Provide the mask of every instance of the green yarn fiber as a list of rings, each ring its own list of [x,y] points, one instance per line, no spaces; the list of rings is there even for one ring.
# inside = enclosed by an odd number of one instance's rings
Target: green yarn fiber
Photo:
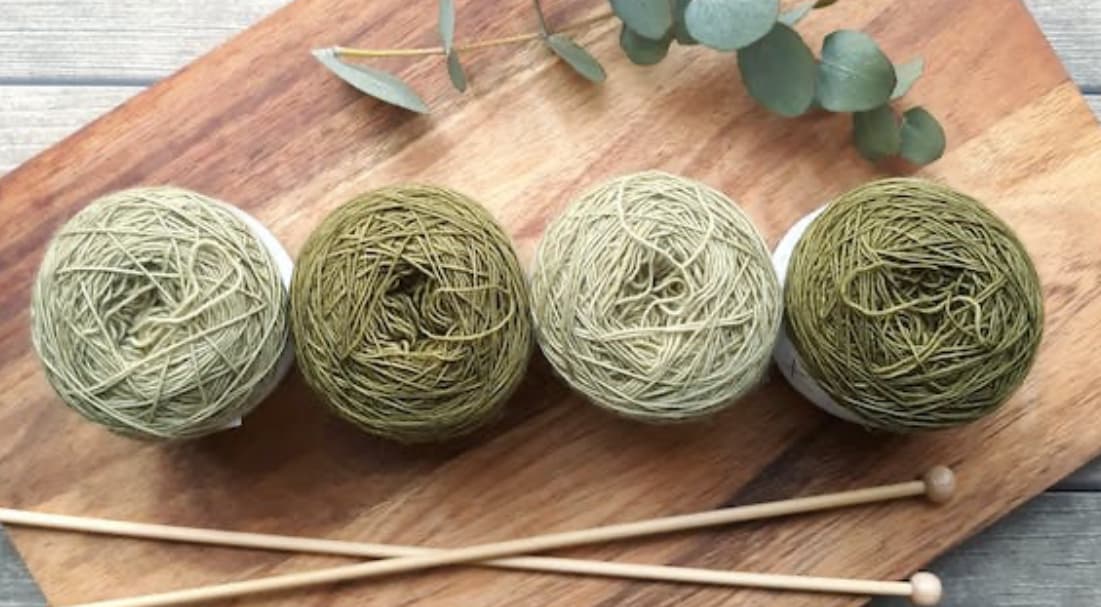
[[[122,191],[96,200],[67,222],[53,237],[38,272],[32,296],[32,339],[49,381],[65,403],[89,419],[121,434],[152,439],[186,439],[221,430],[253,408],[277,370],[289,333],[286,316],[287,294],[274,260],[248,226],[220,202],[179,188],[160,187]]]
[[[429,186],[409,185],[373,190],[340,206],[311,234],[301,251],[292,281],[292,324],[299,364],[308,383],[337,413],[373,434],[406,443],[436,441],[464,435],[491,420],[514,390],[526,369],[533,344],[526,283],[507,235],[481,206],[458,192]]]
[[[1038,275],[1025,249],[1009,227],[975,199],[943,185],[917,179],[888,179],[867,184],[837,198],[811,223],[792,253],[785,290],[786,316],[791,338],[809,373],[834,400],[871,427],[897,432],[954,426],[975,420],[999,408],[1027,376],[1040,342],[1043,323],[1043,299]]]
[[[749,219],[727,196],[698,182],[660,172],[645,172],[615,179],[583,195],[549,226],[538,248],[532,279],[533,308],[539,344],[556,371],[574,388],[596,404],[627,417],[650,422],[675,422],[707,416],[729,405],[758,385],[766,370],[781,321],[781,291],[765,243]]]

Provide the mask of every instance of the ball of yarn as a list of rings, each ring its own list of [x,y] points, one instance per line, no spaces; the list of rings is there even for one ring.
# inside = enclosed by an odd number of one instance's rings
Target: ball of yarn
[[[150,439],[189,439],[222,429],[248,412],[269,389],[288,341],[287,294],[276,264],[255,234],[224,204],[194,192],[168,187],[121,191],[96,200],[67,222],[52,239],[35,281],[31,308],[33,341],[49,381],[65,403],[89,419],[121,434]]]
[[[527,287],[516,256],[504,231],[480,205],[459,193],[442,188],[408,185],[371,191],[339,207],[314,231],[303,247],[292,283],[292,324],[300,366],[307,381],[336,412],[371,433],[406,443],[442,440],[467,433],[491,419],[514,390],[526,368],[532,347]]]
[[[1025,378],[1037,350],[1042,330],[1042,293],[1035,268],[1019,240],[1008,226],[977,201],[944,185],[916,179],[890,179],[871,183],[836,198],[810,225],[796,245],[788,268],[785,296],[789,332],[797,352],[813,379],[840,405],[870,427],[898,431],[946,427],[972,421],[998,408]]]
[[[637,420],[660,422],[684,420],[713,413],[744,395],[763,378],[781,319],[781,292],[765,244],[747,216],[726,196],[700,183],[660,172],[644,172],[615,179],[582,196],[549,226],[537,251],[532,281],[533,308],[539,345],[557,372],[574,388],[596,404]]]

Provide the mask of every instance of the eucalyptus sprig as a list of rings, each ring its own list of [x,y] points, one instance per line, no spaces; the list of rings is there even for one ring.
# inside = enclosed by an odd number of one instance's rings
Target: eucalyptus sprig
[[[921,57],[894,65],[870,36],[855,30],[838,30],[827,35],[817,58],[795,28],[811,11],[831,6],[836,0],[809,0],[781,12],[780,0],[609,0],[611,11],[552,30],[538,0],[532,0],[539,31],[464,44],[455,43],[456,12],[453,0],[438,0],[440,47],[405,49],[358,49],[339,47],[316,50],[313,54],[325,67],[360,91],[398,107],[424,114],[429,106],[409,85],[393,74],[346,60],[354,58],[441,55],[451,82],[462,93],[469,83],[459,56],[471,51],[538,40],[582,77],[596,83],[606,80],[606,72],[594,56],[566,34],[615,18],[620,21],[619,45],[629,60],[638,65],[653,65],[665,59],[673,42],[684,46],[700,44],[720,52],[736,52],[741,78],[749,94],[766,109],[785,117],[797,117],[815,109],[852,114],[854,145],[871,162],[898,156],[918,165],[930,163],[942,156],[946,144],[943,128],[927,110],[916,106],[899,115],[891,105],[910,90],[925,70]]]

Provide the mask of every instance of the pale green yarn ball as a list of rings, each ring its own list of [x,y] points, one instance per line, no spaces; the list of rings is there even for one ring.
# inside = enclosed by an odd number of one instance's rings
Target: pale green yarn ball
[[[702,183],[659,172],[644,172],[615,179],[583,195],[549,226],[537,250],[532,276],[532,304],[539,343],[547,359],[568,384],[596,404],[630,418],[655,422],[688,420],[716,412],[742,397],[763,379],[781,322],[781,291],[764,241],[749,219],[729,198]]]
[[[50,243],[35,280],[31,306],[33,342],[50,384],[66,404],[88,419],[121,434],[148,439],[181,439],[198,437],[224,428],[252,409],[277,377],[289,333],[286,289],[274,259],[251,229],[222,202],[179,188],[159,187],[118,192],[94,201],[61,227]]]

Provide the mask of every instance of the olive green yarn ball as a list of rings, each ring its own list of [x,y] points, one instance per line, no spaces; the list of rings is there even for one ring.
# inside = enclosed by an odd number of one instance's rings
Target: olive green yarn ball
[[[463,435],[491,420],[514,390],[526,369],[533,343],[527,289],[519,263],[505,232],[480,205],[454,190],[410,184],[371,191],[338,207],[309,237],[300,254],[292,282],[292,325],[300,368],[307,382],[336,412],[372,434],[407,443],[436,441]]]
[[[89,419],[121,434],[148,439],[187,439],[222,430],[253,408],[278,379],[289,334],[286,291],[277,263],[251,228],[227,206],[206,196],[177,188],[159,187],[121,191],[94,201],[62,226],[50,242],[34,283],[31,308],[33,343],[51,385],[67,405]]]
[[[596,404],[626,417],[649,422],[676,422],[705,416],[729,405],[755,387],[764,376],[781,322],[781,293],[767,247],[748,217],[725,195],[698,182],[659,172],[646,172],[617,178],[583,195],[549,226],[537,250],[532,279],[533,310],[538,341],[547,359],[568,384]]]
[[[955,426],[976,420],[1000,407],[1027,376],[1040,343],[1043,323],[1041,282],[1025,249],[1009,227],[978,201],[944,185],[917,179],[888,179],[867,184],[835,199],[812,221],[792,252],[785,288],[786,320],[792,342],[808,373],[835,402],[870,427],[898,432]]]

